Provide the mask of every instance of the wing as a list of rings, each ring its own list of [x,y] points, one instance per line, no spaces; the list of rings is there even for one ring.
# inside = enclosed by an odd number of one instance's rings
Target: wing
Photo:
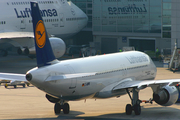
[[[5,73],[0,73],[0,79],[3,83],[3,81],[7,82],[8,81],[12,84],[24,82],[28,82],[25,77],[25,74],[19,74]]]
[[[152,80],[140,81],[136,81],[131,78],[127,78],[123,80],[118,83],[112,90],[114,91],[122,89],[130,88],[134,88],[135,87],[140,90],[145,88],[148,87],[152,86],[153,85],[159,85],[166,86],[164,85],[174,86],[180,82],[180,79],[175,79],[159,80]]]
[[[34,45],[33,41],[32,43],[34,37],[33,32],[2,32],[4,33],[0,33],[0,44],[4,43],[8,43],[14,46],[15,47],[21,47],[19,48],[27,47],[31,47]],[[2,49],[5,49],[9,46],[3,46],[4,48]],[[32,40],[30,40],[31,38]]]
[[[25,47],[23,46],[28,47],[26,46],[30,47],[34,46],[34,43],[32,43],[33,39],[31,38],[34,38],[34,33],[32,32],[0,32],[0,43],[9,43],[15,46],[16,47]],[[26,38],[32,39],[32,41],[31,41]],[[52,35],[48,34],[49,37],[52,37],[50,36]]]

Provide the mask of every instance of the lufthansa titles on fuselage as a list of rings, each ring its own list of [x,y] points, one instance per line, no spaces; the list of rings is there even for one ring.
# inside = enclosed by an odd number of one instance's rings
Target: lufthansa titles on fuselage
[[[31,9],[30,8],[26,8],[23,10],[17,10],[15,7],[14,10],[16,14],[17,18],[27,18],[31,17]],[[42,9],[44,10],[40,10],[40,12],[43,18],[44,17],[54,17],[58,16],[57,10],[55,9]]]

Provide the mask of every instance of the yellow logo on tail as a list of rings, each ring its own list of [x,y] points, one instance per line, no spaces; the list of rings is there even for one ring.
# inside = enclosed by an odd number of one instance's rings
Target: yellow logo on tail
[[[35,35],[36,43],[39,48],[43,48],[46,42],[46,33],[44,24],[42,20],[39,20],[36,26]]]

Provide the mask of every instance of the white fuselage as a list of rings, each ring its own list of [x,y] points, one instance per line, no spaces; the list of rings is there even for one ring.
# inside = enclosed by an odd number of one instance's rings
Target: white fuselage
[[[38,88],[44,91],[48,94],[52,95],[58,98],[65,100],[77,100],[87,98],[107,98],[122,95],[126,93],[125,91],[112,92],[113,87],[117,85],[122,81],[130,77],[133,80],[145,80],[154,79],[156,75],[156,68],[149,56],[141,52],[131,51],[133,52],[126,52],[110,54],[91,57],[62,61],[56,64],[39,68],[35,68],[29,71],[28,73],[32,74],[32,79],[30,82]],[[45,81],[50,76],[57,75],[81,73],[92,73],[95,72],[95,75],[82,77],[71,79],[51,81]]]
[[[83,28],[86,26],[88,18],[87,18],[86,14],[71,2],[67,2],[67,0],[50,0],[52,1],[46,0],[35,0],[39,3],[41,14],[43,18],[47,31],[49,34],[57,36],[57,37],[66,38],[77,33],[78,32]],[[17,1],[11,0],[4,0],[6,1],[1,0],[0,3],[0,14],[1,18],[0,23],[0,33],[9,32],[33,32],[32,23],[31,13],[30,2],[32,0],[15,0]]]

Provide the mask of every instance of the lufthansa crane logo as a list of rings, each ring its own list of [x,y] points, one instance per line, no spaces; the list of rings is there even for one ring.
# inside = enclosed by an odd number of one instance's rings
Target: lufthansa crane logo
[[[44,24],[42,20],[39,20],[36,26],[35,35],[36,43],[39,48],[43,48],[46,42],[46,35],[45,28]]]

